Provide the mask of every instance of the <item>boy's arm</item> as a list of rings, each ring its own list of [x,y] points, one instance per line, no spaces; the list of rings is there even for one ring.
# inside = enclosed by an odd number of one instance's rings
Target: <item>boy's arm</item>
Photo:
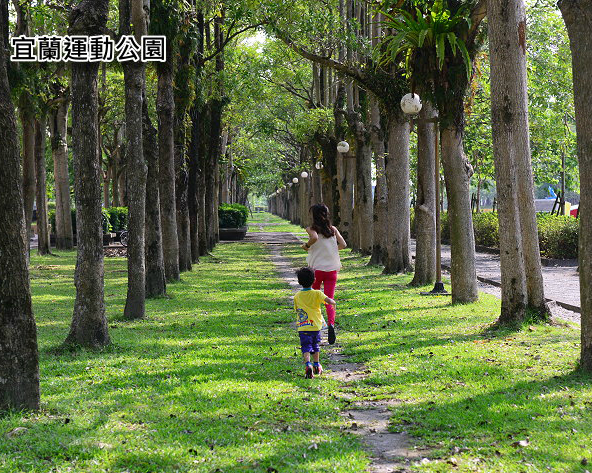
[[[331,305],[335,306],[336,305],[336,301],[328,297],[325,297],[324,302]]]

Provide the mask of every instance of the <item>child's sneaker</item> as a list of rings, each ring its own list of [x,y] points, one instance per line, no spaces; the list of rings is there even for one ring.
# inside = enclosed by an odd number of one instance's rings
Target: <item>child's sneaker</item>
[[[335,326],[330,324],[329,326],[328,324],[328,343],[332,345],[333,344],[334,344],[336,340],[336,336],[334,327]]]
[[[322,366],[320,363],[316,362],[313,365],[313,371],[315,375],[319,375],[322,374],[323,370]]]
[[[306,363],[305,368],[305,378],[308,379],[312,379],[314,376],[313,371],[313,367],[312,363]]]

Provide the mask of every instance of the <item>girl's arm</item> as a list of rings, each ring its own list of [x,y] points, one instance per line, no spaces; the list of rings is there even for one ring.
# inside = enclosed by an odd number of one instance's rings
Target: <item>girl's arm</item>
[[[308,251],[313,244],[318,240],[318,233],[309,227],[307,227],[306,230],[309,235],[309,239],[306,243],[302,245],[302,248],[306,251]]]
[[[348,246],[340,233],[337,228],[333,226],[334,227],[332,227],[335,233],[338,245],[338,249],[341,250],[346,248]]]
[[[336,301],[328,297],[325,297],[324,302],[331,305],[336,306]]]

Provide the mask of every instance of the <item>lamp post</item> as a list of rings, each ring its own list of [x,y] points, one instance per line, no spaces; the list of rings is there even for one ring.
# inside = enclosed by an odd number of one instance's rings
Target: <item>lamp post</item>
[[[422,293],[422,295],[446,295],[450,294],[445,289],[442,281],[441,262],[441,234],[440,197],[440,166],[439,143],[439,133],[438,118],[422,120],[422,122],[433,122],[435,126],[435,169],[434,173],[435,191],[435,215],[436,237],[436,281],[434,287],[431,291]],[[406,115],[413,116],[418,114],[422,108],[422,104],[419,96],[414,93],[404,95],[401,101],[401,106],[402,110]]]

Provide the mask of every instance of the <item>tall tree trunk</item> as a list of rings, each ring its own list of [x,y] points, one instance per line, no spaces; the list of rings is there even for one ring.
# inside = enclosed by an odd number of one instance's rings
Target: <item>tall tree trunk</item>
[[[339,230],[348,246],[352,247],[353,227],[353,207],[354,191],[353,184],[355,180],[355,160],[349,157],[349,155],[344,155],[340,162],[339,184],[340,206],[340,221]]]
[[[388,154],[386,158],[387,199],[387,257],[384,270],[384,274],[396,274],[411,271],[412,267],[410,251],[410,217],[409,194],[409,143],[410,127],[407,119],[393,113],[389,116],[388,145]]]
[[[44,116],[35,121],[35,157],[37,182],[36,187],[37,217],[38,245],[38,255],[46,255],[50,254],[49,222],[48,221],[47,195],[46,182],[46,165],[45,161],[46,141],[46,117]]]
[[[475,244],[473,228],[469,185],[472,168],[464,153],[462,137],[462,129],[451,124],[442,128],[442,159],[448,203],[448,218],[450,229],[452,303],[468,303],[476,301],[478,297],[475,258]]]
[[[426,101],[423,105],[417,125],[418,146],[417,159],[417,196],[415,210],[416,252],[414,277],[410,285],[423,286],[434,282],[436,278],[436,223],[435,219],[436,201],[434,177],[435,173],[436,133],[436,123],[424,121],[431,120],[437,116],[436,110],[431,103]]]
[[[526,28],[525,7],[521,0],[504,0],[497,2],[488,2],[488,20],[491,68],[491,102],[493,145],[495,165],[499,223],[502,302],[499,322],[504,323],[512,323],[521,322],[526,316],[527,292],[526,282],[525,255],[523,249],[524,233],[533,230],[538,249],[538,238],[535,221],[534,228],[522,228],[520,215],[527,203],[519,194],[520,182],[521,178],[518,174],[519,162],[526,159],[530,167],[526,70],[526,44],[525,32]],[[539,276],[541,274],[540,255],[537,254]],[[533,194],[524,196],[533,203]],[[534,205],[529,205],[532,210],[534,218]]]
[[[581,353],[580,364],[581,368],[588,372],[592,372],[592,293],[590,289],[592,285],[592,113],[592,74],[590,74],[590,64],[592,64],[592,37],[589,33],[592,29],[592,0],[560,0],[559,5],[569,34],[572,59],[578,155],[580,176],[579,239],[579,263],[581,306]]]
[[[0,50],[0,137],[2,144],[2,152],[0,156],[0,218],[0,279],[0,411],[30,409],[39,409],[39,378],[36,327],[32,309],[27,259],[28,237],[25,226],[23,195],[21,184],[19,147],[16,120],[6,68],[7,63],[5,42],[8,32],[8,15],[7,0],[0,0],[0,40],[2,44]]]
[[[145,233],[146,243],[145,247],[146,255],[146,297],[150,298],[166,295],[166,283],[162,239],[160,206],[158,152],[157,131],[152,124],[148,113],[146,101],[144,97],[143,106],[143,147],[148,170],[146,185],[146,226]]]
[[[385,157],[385,147],[384,134],[381,125],[381,119],[378,99],[372,95],[370,96],[372,148],[374,153],[374,159],[376,170],[376,186],[374,196],[374,213],[373,218],[374,238],[371,258],[369,264],[378,265],[384,264],[386,260],[387,232],[386,233],[387,199]]]
[[[370,144],[370,134],[365,132],[356,139],[356,176],[354,196],[354,206],[356,210],[355,217],[356,224],[354,230],[359,234],[359,249],[362,254],[367,255],[371,255],[374,238],[373,237],[373,210],[372,187],[372,152]]]
[[[211,110],[209,123],[210,127],[208,149],[208,161],[205,170],[206,211],[205,218],[206,222],[207,242],[208,251],[213,249],[217,241],[216,228],[216,224],[218,217],[216,202],[217,189],[216,188],[216,173],[220,150],[220,139],[223,102],[218,99],[213,99],[210,104],[210,110]]]
[[[66,343],[95,347],[103,346],[110,343],[104,301],[104,273],[101,198],[101,164],[98,149],[98,86],[97,81],[98,63],[72,63],[72,122],[73,126],[72,141],[74,161],[78,251],[75,276],[76,298],[72,323]],[[83,0],[71,11],[69,35],[98,35],[103,34],[108,15],[109,0]]]
[[[168,63],[157,64],[158,81],[157,96],[158,132],[160,209],[166,280],[171,281],[179,281],[179,245],[177,228],[176,207],[175,161],[174,142],[174,116],[173,71],[170,58]]]
[[[200,130],[201,125],[201,120],[199,103],[194,103],[190,113],[191,119],[191,139],[189,149],[189,166],[188,203],[189,207],[190,229],[191,255],[192,263],[197,264],[200,256],[199,243],[199,218],[200,220],[199,196],[200,192],[199,187],[200,161],[200,141],[201,135]]]
[[[146,194],[147,167],[144,159],[143,140],[143,119],[142,114],[145,68],[143,63],[131,63],[124,64],[125,100],[126,134],[126,161],[128,165],[127,183],[128,193],[128,221],[129,241],[127,250],[128,254],[128,282],[127,297],[123,316],[127,319],[139,319],[145,317],[146,275],[145,251]],[[130,23],[133,23],[136,41],[140,43],[145,23],[142,0],[120,0],[120,32],[125,35],[130,33]]]
[[[188,171],[185,152],[185,127],[177,117],[175,153],[176,169],[176,201],[177,223],[177,229],[179,245],[179,266],[180,272],[190,271],[192,267],[191,258],[190,223],[189,219],[188,198]]]
[[[35,118],[33,113],[30,108],[30,99],[21,98],[21,109],[20,113],[22,126],[23,154],[22,170],[23,188],[24,205],[27,235],[27,248],[30,248],[30,238],[35,198],[36,181],[35,174]],[[28,91],[23,93],[28,96]]]
[[[126,160],[128,164],[127,184],[128,194],[128,229],[129,233],[128,254],[128,283],[127,296],[124,314],[125,319],[139,319],[145,316],[146,265],[145,260],[146,191],[147,167],[144,158],[142,127],[142,115],[144,68],[137,63],[130,63],[124,66],[125,85],[126,137]]]
[[[71,209],[70,184],[68,162],[67,128],[68,120],[68,110],[70,101],[69,94],[64,94],[54,110],[52,110],[50,122],[51,144],[54,166],[54,171],[56,202],[56,248],[62,250],[69,250],[73,248],[73,231]]]

